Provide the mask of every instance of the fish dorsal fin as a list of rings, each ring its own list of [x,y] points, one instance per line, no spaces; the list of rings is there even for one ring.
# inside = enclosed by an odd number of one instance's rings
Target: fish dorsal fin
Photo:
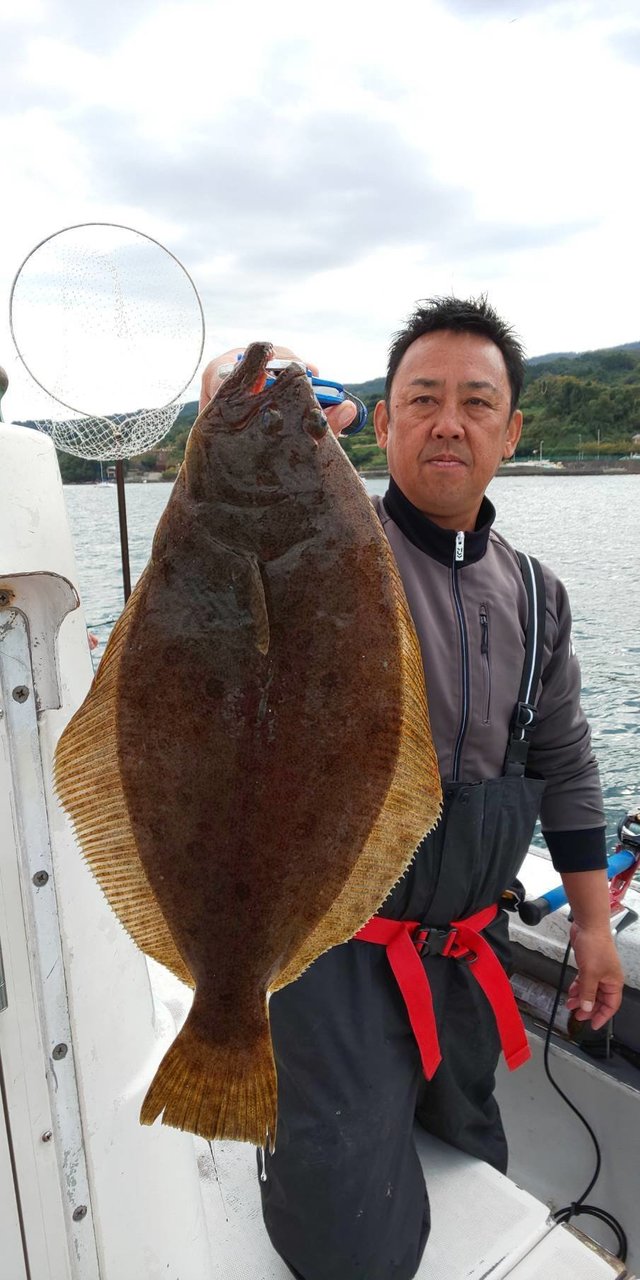
[[[117,720],[120,658],[144,579],[144,574],[113,631],[89,694],[61,736],[55,756],[55,788],[60,801],[71,817],[75,833],[90,869],[98,881],[110,905],[133,940],[144,952],[173,972],[182,981],[193,987],[193,979],[176,945],[149,882],[138,854],[122,784],[118,751]]]

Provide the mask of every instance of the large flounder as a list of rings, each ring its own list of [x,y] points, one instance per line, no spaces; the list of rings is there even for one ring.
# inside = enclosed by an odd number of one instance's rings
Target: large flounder
[[[325,950],[352,937],[381,904],[440,813],[439,775],[428,724],[421,656],[395,563],[361,482],[323,420],[303,371],[291,365],[270,388],[261,390],[270,346],[256,343],[194,425],[180,473],[154,539],[151,559],[115,628],[89,695],[61,738],[56,757],[56,784],[91,868],[123,924],[141,948],[196,988],[191,1014],[156,1072],[140,1115],[149,1124],[162,1112],[164,1122],[204,1135],[263,1143],[276,1129],[276,1078],[268,1024],[267,995],[295,979]]]

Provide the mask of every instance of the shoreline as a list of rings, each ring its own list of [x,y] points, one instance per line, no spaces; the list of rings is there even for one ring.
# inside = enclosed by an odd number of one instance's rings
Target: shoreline
[[[499,468],[494,478],[514,476],[520,477],[533,476],[573,477],[577,476],[640,475],[640,458],[617,460],[611,463],[604,463],[600,461],[567,461],[558,466],[539,465],[534,463],[509,463]],[[134,475],[125,479],[125,485],[135,485],[148,484],[152,486],[171,484],[175,481],[175,476],[165,479],[161,476],[151,478]],[[381,468],[373,468],[357,471],[362,478],[383,479],[388,478],[388,470]],[[64,484],[86,487],[102,487],[101,482],[89,481],[65,481]],[[116,487],[116,480],[102,483],[106,487]]]
[[[567,461],[556,467],[547,465],[510,463],[498,468],[497,476],[521,476],[525,475],[546,476],[582,476],[640,474],[640,459],[621,459],[607,464],[597,460]]]
[[[623,459],[610,464],[594,461],[568,461],[558,467],[533,464],[510,463],[500,467],[494,478],[514,476],[555,476],[553,477],[640,474],[640,458],[636,459]],[[388,471],[384,469],[375,468],[358,471],[362,478],[383,479],[388,476]]]

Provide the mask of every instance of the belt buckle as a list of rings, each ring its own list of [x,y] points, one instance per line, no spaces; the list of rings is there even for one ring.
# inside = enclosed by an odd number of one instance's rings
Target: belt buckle
[[[414,938],[414,944],[419,955],[448,955],[451,946],[455,941],[456,929],[444,929],[420,925],[416,931]]]
[[[439,956],[450,957],[471,964],[477,957],[465,944],[458,941],[458,929],[454,926],[445,929],[420,925],[415,932],[413,941],[419,955]]]

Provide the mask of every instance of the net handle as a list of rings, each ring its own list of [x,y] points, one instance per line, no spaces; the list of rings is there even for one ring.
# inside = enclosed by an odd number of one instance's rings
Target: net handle
[[[16,286],[21,273],[26,264],[41,247],[66,232],[87,227],[107,227],[127,231],[144,239],[157,246],[172,258],[191,284],[199,308],[201,327],[201,339],[196,363],[185,382],[171,399],[161,406],[153,406],[153,408],[163,409],[176,402],[189,385],[197,372],[203,354],[205,339],[205,319],[201,300],[193,279],[180,260],[164,245],[153,237],[127,225],[109,222],[96,221],[69,225],[42,239],[24,258],[15,275],[11,286],[9,304],[9,323],[11,335],[16,351],[23,365],[34,382],[52,399],[72,412],[82,414],[88,417],[102,416],[72,405],[52,393],[34,374],[23,355],[17,340],[13,323],[13,301]]]

